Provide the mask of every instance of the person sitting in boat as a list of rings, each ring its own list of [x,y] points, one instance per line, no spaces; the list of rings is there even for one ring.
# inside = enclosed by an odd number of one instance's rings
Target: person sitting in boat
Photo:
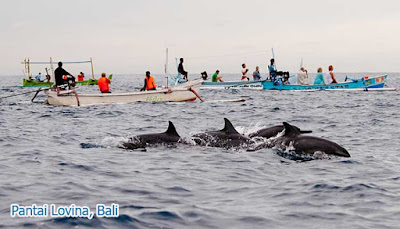
[[[139,91],[143,91],[145,90],[147,91],[152,90],[156,90],[157,85],[155,84],[154,77],[150,75],[150,72],[148,71],[146,71],[146,76],[144,81],[144,85],[142,89]]]
[[[318,68],[316,76],[314,81],[314,85],[325,85],[324,77],[322,72],[322,68]]]
[[[258,81],[261,80],[261,76],[259,70],[259,66],[256,66],[256,69],[253,73],[253,77],[254,81]]]
[[[275,80],[276,82],[277,73],[276,66],[275,68],[275,63],[274,59],[271,59],[270,61],[270,65],[268,65],[269,75],[269,79],[274,82]]]
[[[99,77],[97,84],[98,82],[99,89],[101,92],[102,93],[111,93],[109,87],[110,82],[111,84],[111,80],[107,78],[105,73],[102,73],[102,75],[100,79]]]
[[[289,80],[290,74],[289,72],[277,71],[275,64],[275,60],[273,59],[270,60],[270,65],[268,65],[269,74],[269,78],[272,82],[276,82],[278,76],[282,77],[282,79],[280,79],[284,82],[282,83],[289,84]]]
[[[217,71],[213,74],[212,78],[212,82],[223,82],[222,77],[217,75],[219,74],[219,70],[215,70]]]
[[[83,81],[84,79],[84,73],[82,72],[81,71],[79,75],[78,73],[77,79],[78,77],[78,81]]]
[[[42,81],[41,80],[41,75],[40,71],[36,77],[35,77],[37,82],[44,82]]]
[[[68,84],[69,79],[70,80],[74,83],[75,81],[75,77],[71,74],[62,68],[62,61],[58,62],[58,68],[54,71],[55,79],[56,86],[60,86],[64,84]],[[66,81],[65,79],[64,81],[63,77],[65,74],[67,77]]]
[[[308,71],[303,67],[301,67],[300,71],[297,75],[297,84],[300,85],[308,85],[307,80],[308,82]]]
[[[335,76],[333,72],[333,67],[331,64],[329,67],[329,80],[331,84],[337,84],[337,82],[335,78]]]
[[[180,62],[178,66],[178,72],[184,77],[182,78],[188,80],[188,72],[185,71],[183,65],[184,59],[182,58],[180,58]]]
[[[208,79],[208,75],[206,71],[205,71],[201,73],[201,76],[203,80],[207,80]]]
[[[242,75],[241,79],[242,81],[247,79],[249,82],[249,77],[247,77],[248,68],[247,70],[246,65],[244,62],[242,65],[242,69],[241,71]]]

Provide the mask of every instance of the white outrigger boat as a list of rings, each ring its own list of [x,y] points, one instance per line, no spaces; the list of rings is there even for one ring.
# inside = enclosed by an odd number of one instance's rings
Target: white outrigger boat
[[[116,93],[81,94],[78,94],[75,89],[62,91],[54,89],[46,91],[47,99],[47,103],[51,105],[72,106],[107,104],[122,104],[138,102],[176,102],[193,101],[198,98],[203,101],[197,92],[199,90],[203,80],[199,79],[194,80],[171,87],[168,87],[168,76],[167,72],[168,58],[168,50],[167,48],[166,53],[165,75],[166,81],[166,88],[156,90],[136,92]]]
[[[67,90],[58,92],[54,90],[49,90],[46,92],[47,98],[47,103],[51,105],[74,106],[80,106],[102,104],[122,104],[138,102],[176,102],[193,101],[197,98],[200,98],[197,92],[199,90],[203,80],[198,79],[177,86],[159,90],[140,92],[115,93],[91,94],[79,94],[74,90]]]

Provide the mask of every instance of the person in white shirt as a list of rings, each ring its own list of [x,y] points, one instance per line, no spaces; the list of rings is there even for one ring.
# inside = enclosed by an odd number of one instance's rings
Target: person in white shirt
[[[297,84],[300,85],[308,85],[308,72],[303,66],[300,70],[300,71],[297,75]]]

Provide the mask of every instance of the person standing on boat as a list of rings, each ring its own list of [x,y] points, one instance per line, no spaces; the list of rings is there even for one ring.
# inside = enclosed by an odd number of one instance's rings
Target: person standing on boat
[[[242,65],[242,71],[241,69],[242,75],[241,79],[242,81],[247,79],[249,82],[249,77],[247,77],[248,68],[247,70],[246,65],[244,62]]]
[[[297,84],[300,85],[308,85],[308,71],[303,67],[301,67],[300,71],[297,75]]]
[[[68,82],[68,79],[71,79],[74,83],[75,81],[75,77],[71,74],[62,68],[62,61],[58,62],[58,67],[54,72],[55,78],[55,82],[57,86],[58,86],[69,83]],[[64,80],[63,77],[64,75],[68,76],[72,76],[70,77],[68,77],[67,80]]]
[[[77,79],[78,77],[78,81],[83,81],[84,79],[84,73],[82,72],[81,71],[79,75],[78,73]]]
[[[219,70],[215,70],[217,71],[213,74],[212,78],[212,82],[223,82],[222,77],[217,75],[219,74]]]
[[[259,66],[256,66],[256,69],[253,73],[253,77],[254,81],[258,81],[261,80],[261,76],[259,70]]]
[[[188,72],[185,71],[183,65],[184,59],[182,58],[180,58],[180,62],[178,66],[178,72],[184,77],[182,78],[188,80]]]
[[[337,84],[337,82],[335,78],[335,76],[333,72],[333,67],[331,64],[329,67],[329,80],[330,84]]]
[[[314,85],[325,85],[324,77],[322,72],[322,68],[318,68],[316,76],[314,81]]]
[[[142,89],[139,91],[143,91],[145,90],[147,91],[152,90],[156,90],[157,85],[155,84],[154,77],[150,75],[150,72],[148,71],[146,71],[146,76],[144,81],[144,85]],[[183,60],[182,57],[181,59]]]
[[[41,79],[41,74],[39,71],[39,74],[35,77],[37,82],[42,82]]]
[[[99,89],[101,92],[102,93],[111,93],[109,87],[110,82],[111,84],[111,80],[107,78],[105,73],[102,73],[102,77],[98,79],[98,80],[97,84],[98,82]]]

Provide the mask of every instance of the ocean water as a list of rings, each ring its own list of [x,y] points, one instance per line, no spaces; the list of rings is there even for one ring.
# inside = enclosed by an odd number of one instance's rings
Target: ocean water
[[[35,102],[30,102],[33,93],[0,100],[0,228],[250,228],[400,228],[400,96],[399,91],[369,92],[321,91],[316,92],[224,90],[201,90],[200,95],[206,100],[216,100],[244,98],[246,103],[202,103],[198,101],[186,103],[144,103],[80,107],[56,107],[43,104],[44,94],[39,94]],[[265,149],[253,152],[194,146],[189,144],[180,144],[174,147],[162,146],[147,148],[146,152],[120,149],[120,142],[139,134],[164,132],[170,120],[174,123],[179,134],[188,140],[192,134],[206,131],[223,129],[223,117],[230,119],[240,132],[245,134],[286,121],[301,128],[314,130],[311,135],[328,139],[341,145],[349,151],[351,158],[334,158],[306,161],[297,161],[282,157],[275,149]],[[116,218],[26,218],[10,217],[10,207],[12,203],[22,205],[45,204],[90,206],[93,210],[97,204],[119,203],[120,216]],[[113,92],[132,91],[141,87],[143,76],[135,74],[123,75],[115,74],[111,88]],[[32,91],[36,89],[11,87],[22,82],[21,76],[1,76],[1,96]],[[400,73],[391,73],[388,82],[389,87],[400,88]],[[79,92],[97,92],[97,86],[79,87]],[[162,84],[162,75],[156,77],[156,82]],[[357,73],[350,76],[361,77],[367,73]],[[227,75],[225,79],[234,79],[234,75]],[[338,78],[343,79],[346,74],[338,74]]]

